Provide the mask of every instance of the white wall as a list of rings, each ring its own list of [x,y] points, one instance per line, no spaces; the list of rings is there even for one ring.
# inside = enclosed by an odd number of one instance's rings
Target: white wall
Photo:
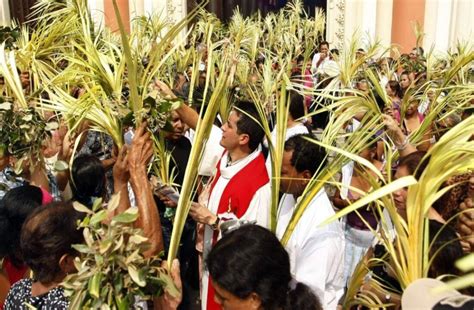
[[[9,1],[7,0],[0,0],[0,26],[5,26],[10,24],[10,16]]]
[[[376,38],[380,40],[384,46],[389,46],[391,41],[393,5],[393,0],[327,0],[327,40],[335,46],[343,47],[349,42],[355,32],[359,33],[363,40],[369,35],[372,40]],[[425,0],[425,6],[424,29],[425,35],[422,46],[428,51],[433,45],[435,50],[444,52],[456,45],[458,41],[473,42],[474,34],[474,0]]]
[[[365,49],[369,43],[375,39],[380,39],[384,45],[389,45],[391,41],[391,32],[392,16],[393,0],[327,0],[327,38],[329,42],[336,46],[343,48],[352,38],[354,34],[358,34],[362,41],[360,47]]]
[[[88,2],[88,6],[91,13],[92,18],[94,21],[97,27],[103,27],[105,22],[105,17],[104,19],[105,14],[104,9],[104,0],[89,0]]]

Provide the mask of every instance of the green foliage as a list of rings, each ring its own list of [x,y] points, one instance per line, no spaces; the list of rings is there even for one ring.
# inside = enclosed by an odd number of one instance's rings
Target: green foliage
[[[79,226],[83,231],[85,243],[72,246],[81,254],[74,261],[77,273],[69,275],[64,282],[66,293],[71,298],[71,309],[131,309],[136,296],[145,300],[160,295],[165,287],[173,294],[177,294],[177,290],[170,276],[161,265],[161,259],[157,257],[144,258],[143,253],[150,247],[147,238],[143,237],[142,231],[133,227],[138,215],[137,208],[131,208],[120,214],[116,215],[108,222],[107,215],[113,212],[118,206],[120,196],[116,195],[109,202],[107,207],[103,208],[101,199],[96,200],[92,210],[75,202],[74,206],[77,211],[85,213],[85,218],[80,222]]]
[[[45,123],[40,114],[34,108],[22,109],[16,109],[11,102],[5,101],[5,98],[0,98],[0,157],[2,157],[6,151],[17,158],[21,158],[27,155],[38,157],[43,141],[47,139],[50,135],[51,130],[57,129],[58,123],[55,122]]]
[[[16,48],[16,42],[20,36],[20,28],[18,27],[13,28],[8,26],[0,26],[0,44],[3,43],[5,44],[5,48],[11,50]]]

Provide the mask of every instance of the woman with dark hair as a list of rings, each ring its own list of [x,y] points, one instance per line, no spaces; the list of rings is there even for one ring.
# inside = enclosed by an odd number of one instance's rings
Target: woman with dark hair
[[[412,82],[410,78],[410,73],[407,71],[403,71],[400,75],[399,83],[402,93],[401,99],[403,96],[404,95],[411,84]]]
[[[24,263],[20,248],[20,238],[21,228],[28,215],[39,206],[50,202],[54,199],[48,192],[38,187],[29,185],[25,185],[9,190],[0,202],[0,241],[0,258],[3,258],[0,276],[0,309],[3,309],[3,303],[9,290],[11,285],[24,278],[28,270],[28,266]]]
[[[403,119],[401,116],[399,122],[405,134],[409,135],[420,127],[424,120],[424,115],[418,112],[419,101],[420,103],[419,99],[411,98],[406,102],[407,105],[404,111],[402,111]]]
[[[74,210],[71,204],[65,203],[53,203],[41,208],[36,208],[30,215],[25,222],[22,229],[20,243],[24,261],[33,272],[35,278],[19,280],[10,290],[5,303],[5,310],[14,309],[28,309],[27,304],[39,309],[67,309],[69,302],[65,296],[60,284],[68,273],[75,271],[73,260],[77,254],[71,245],[83,243],[82,231],[77,228],[77,224],[80,214]]]
[[[105,170],[101,161],[95,155],[82,154],[75,158],[73,162],[71,174],[72,181],[71,186],[73,193],[73,200],[80,202],[80,203],[90,207],[92,206],[94,197],[103,197],[106,183]]]
[[[389,80],[391,81],[388,81],[385,87],[387,95],[390,98],[392,105],[389,110],[390,111],[385,111],[385,113],[389,114],[399,122],[400,120],[400,115],[401,99],[403,95],[400,85],[397,81],[393,80]]]
[[[318,300],[307,285],[294,281],[291,276],[289,255],[274,234],[266,229],[256,225],[244,225],[236,230],[232,231],[219,240],[208,255],[206,262],[212,281],[212,287],[215,291],[215,302],[208,301],[208,309],[296,309],[322,309]]]
[[[395,174],[395,180],[405,176],[412,175],[418,180],[423,173],[428,163],[429,158],[425,158],[426,152],[421,151],[417,151],[410,154],[400,158]],[[398,212],[405,221],[407,220],[407,214],[406,205],[408,192],[408,188],[402,188],[393,192],[393,196],[394,202]],[[438,221],[444,223],[444,219],[437,213],[435,209],[431,207],[429,210],[428,216],[430,219]]]

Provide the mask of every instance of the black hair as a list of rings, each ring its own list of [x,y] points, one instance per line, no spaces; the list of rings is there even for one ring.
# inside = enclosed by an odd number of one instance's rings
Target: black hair
[[[403,96],[403,92],[398,81],[394,80],[387,81],[389,86],[391,90],[392,89],[399,98],[402,98]]]
[[[304,96],[296,92],[290,90],[289,95],[289,115],[295,120],[302,118],[305,114],[305,109]]]
[[[339,56],[340,53],[338,49],[336,48],[334,48],[330,50],[330,52],[331,54]]]
[[[214,282],[224,289],[241,299],[245,299],[253,293],[257,294],[261,301],[263,309],[313,309],[322,309],[317,298],[307,286],[301,283],[297,283],[294,289],[289,289],[292,278],[290,271],[290,262],[288,254],[275,235],[265,228],[255,225],[245,225],[223,236],[212,249],[206,260],[206,265]]]
[[[435,278],[442,275],[460,275],[460,271],[455,266],[455,261],[464,256],[464,253],[455,230],[448,225],[440,223],[434,220],[429,220],[429,236],[430,244],[429,257],[433,260],[430,266],[429,275],[430,278]]]
[[[258,57],[255,62],[256,67],[257,67],[258,69],[259,65],[264,65],[265,63],[265,58],[261,57]]]
[[[0,241],[0,257],[8,257],[14,265],[18,267],[22,264],[22,260],[19,256],[21,227],[26,219],[31,212],[42,204],[42,192],[40,188],[32,185],[24,185],[12,189],[8,191],[0,202]]]
[[[239,120],[237,122],[237,134],[247,134],[249,137],[249,141],[248,146],[252,152],[256,150],[260,143],[262,142],[265,135],[264,131],[260,123],[256,121],[260,119],[259,114],[253,102],[245,101],[237,101],[234,105],[233,109],[237,114],[239,116]]]
[[[72,206],[72,204],[63,202],[55,202],[34,210],[27,219],[23,226],[21,236],[21,248],[25,262],[32,270],[36,279],[42,283],[49,283],[55,280],[61,273],[59,262],[62,256],[66,254],[76,255],[76,251],[72,247],[73,244],[79,244],[83,242],[83,238],[82,231],[78,229],[77,223],[81,216]]]
[[[410,72],[405,70],[406,71],[402,71],[400,75],[400,79],[402,75],[407,75],[409,79],[410,77]]]
[[[71,175],[72,179],[72,188],[75,201],[76,200],[87,206],[91,206],[92,202],[91,197],[102,197],[105,187],[105,170],[100,160],[95,156],[87,154],[82,154],[75,158],[73,162]]]
[[[418,151],[411,153],[399,159],[398,167],[406,167],[410,175],[414,175],[415,179],[419,180],[421,176],[429,162],[429,158],[424,158],[426,154],[426,152],[422,151]]]
[[[321,41],[318,46],[319,48],[320,49],[322,45],[326,45],[329,49],[329,43],[326,41]]]
[[[326,153],[324,149],[320,146],[306,139],[312,137],[308,134],[299,134],[301,135],[296,135],[288,139],[285,143],[284,150],[287,151],[293,151],[291,162],[292,166],[299,172],[302,172],[306,170],[310,171],[312,175],[316,172],[319,166],[324,165],[326,157]]]

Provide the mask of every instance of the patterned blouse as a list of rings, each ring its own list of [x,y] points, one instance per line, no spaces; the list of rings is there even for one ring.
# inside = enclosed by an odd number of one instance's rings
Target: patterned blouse
[[[2,199],[7,192],[11,189],[18,187],[25,184],[25,181],[21,178],[15,175],[12,168],[8,166],[1,171],[0,172],[0,199]]]
[[[55,310],[68,309],[69,301],[64,294],[63,288],[57,287],[44,294],[32,297],[31,292],[33,280],[31,279],[23,279],[14,284],[11,288],[7,296],[6,301],[4,306],[4,310],[28,310],[32,309],[45,310]]]

